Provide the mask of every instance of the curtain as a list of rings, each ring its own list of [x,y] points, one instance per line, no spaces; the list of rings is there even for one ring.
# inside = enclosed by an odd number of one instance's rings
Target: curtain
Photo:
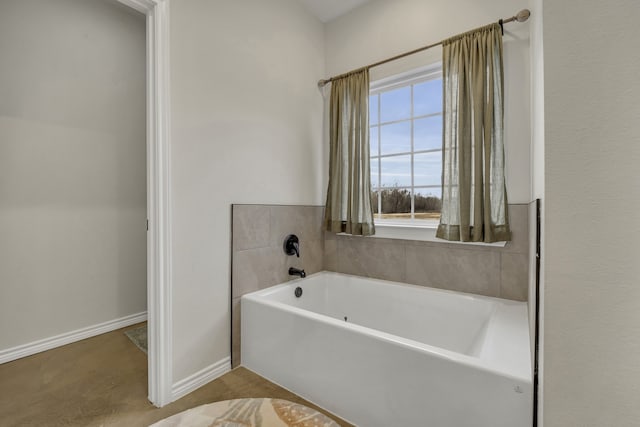
[[[372,208],[369,157],[368,101],[369,97],[369,69],[364,69],[333,81],[331,86],[330,105],[330,153],[329,178],[324,223],[326,230],[337,233],[342,232],[355,235],[371,235],[375,233]]]
[[[501,27],[497,24],[492,24],[443,41],[443,152],[442,207],[440,223],[435,236],[452,241],[494,242],[512,240],[508,219],[506,186],[504,175],[503,112],[503,72]]]

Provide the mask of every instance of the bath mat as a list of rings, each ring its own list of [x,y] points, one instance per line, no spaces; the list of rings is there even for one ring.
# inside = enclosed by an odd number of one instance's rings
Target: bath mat
[[[150,427],[340,427],[337,423],[320,413],[308,407],[284,400],[261,398],[248,398],[223,401],[204,405],[182,412],[155,423]]]
[[[140,327],[132,329],[125,331],[125,335],[141,350],[146,354],[148,353],[147,346],[148,346],[147,341],[147,326],[145,325]]]

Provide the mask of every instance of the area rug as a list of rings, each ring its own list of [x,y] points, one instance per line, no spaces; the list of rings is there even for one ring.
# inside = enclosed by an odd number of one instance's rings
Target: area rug
[[[147,334],[147,326],[145,325],[140,327],[132,329],[125,331],[125,335],[141,350],[146,354],[148,353]]]
[[[248,398],[217,402],[200,406],[169,417],[154,424],[150,427],[340,427],[337,423],[320,413],[308,407],[285,400],[261,398]]]

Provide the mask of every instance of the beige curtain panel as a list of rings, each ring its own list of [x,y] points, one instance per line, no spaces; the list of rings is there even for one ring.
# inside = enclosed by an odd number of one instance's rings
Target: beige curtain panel
[[[441,218],[436,237],[452,241],[494,242],[511,240],[504,170],[503,115],[503,71],[501,27],[497,24],[493,24],[443,41],[443,99],[444,117],[442,203]]]
[[[375,233],[371,200],[371,185],[370,181],[368,107],[369,91],[369,70],[366,69],[332,81],[330,101],[330,151],[329,180],[324,222],[326,230],[337,233],[342,232],[355,235],[371,235]]]

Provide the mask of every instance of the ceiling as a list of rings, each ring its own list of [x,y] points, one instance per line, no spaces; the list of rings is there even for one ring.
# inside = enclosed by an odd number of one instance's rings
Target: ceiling
[[[298,0],[302,3],[320,20],[325,23],[332,20],[365,3],[370,0]]]

